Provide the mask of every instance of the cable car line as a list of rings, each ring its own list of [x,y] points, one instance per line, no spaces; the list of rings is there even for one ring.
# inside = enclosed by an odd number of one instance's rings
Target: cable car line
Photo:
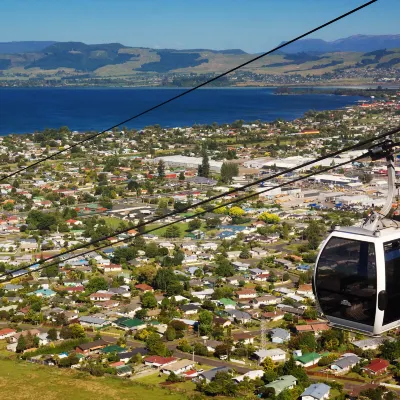
[[[263,193],[295,183],[316,175],[333,170],[354,161],[367,157],[371,154],[371,150],[369,150],[352,160],[344,162],[318,170],[291,180],[289,182],[285,182],[255,193],[251,193],[245,196],[233,200],[226,203],[217,205],[210,209],[202,211],[190,216],[186,216],[174,221],[152,228],[141,233],[137,233],[135,236],[118,240],[112,244],[106,244],[94,249],[90,249],[78,254],[75,254],[62,260],[56,261],[49,264],[45,264],[48,261],[70,253],[79,249],[73,249],[48,258],[39,262],[34,263],[30,265],[13,270],[12,272],[16,272],[30,268],[39,264],[44,264],[40,267],[17,276],[17,278],[35,272],[39,271],[51,266],[57,265],[61,262],[65,262],[74,258],[86,255],[94,251],[97,251],[107,247],[112,247],[116,244],[134,240],[135,238],[172,225],[200,216],[223,206],[234,204],[238,202],[243,201]],[[107,239],[115,235],[105,237],[89,243],[79,248],[84,248]],[[0,279],[10,274],[6,273],[0,276]],[[145,226],[152,223],[152,221],[146,223],[140,225]],[[393,146],[400,146],[400,142],[398,143],[394,143]],[[184,211],[180,210],[174,213],[175,214],[183,212]],[[10,278],[4,281],[6,282],[11,280],[14,278]],[[394,153],[400,153],[400,150],[399,150]],[[132,227],[129,230],[136,228]],[[300,165],[297,169],[302,167]]]
[[[246,189],[273,179],[285,174],[304,168],[316,163],[336,156],[359,147],[371,144],[375,141],[388,137],[400,132],[400,126],[377,136],[328,154],[291,168],[285,170],[242,186],[201,201],[195,204],[189,205],[179,210],[176,210],[162,216],[154,218],[153,219],[119,231],[115,231],[112,235],[107,235],[77,247],[72,250],[68,250],[40,261],[39,265],[51,260],[70,253],[72,251],[80,250],[101,242],[117,235],[123,234],[133,229],[138,229],[184,212],[235,193],[240,192]],[[28,266],[29,267],[39,264],[35,263]],[[22,270],[26,268],[21,268],[14,271]],[[220,208],[220,205],[213,209]],[[4,275],[0,275],[1,279]],[[164,226],[156,228],[159,229]]]
[[[111,130],[134,120],[161,107],[178,99],[200,88],[205,86],[214,81],[240,69],[260,59],[297,41],[330,25],[375,3],[378,0],[371,0],[321,25],[277,46],[272,49],[218,75],[177,95],[172,97],[145,110],[110,127],[66,147],[27,166],[21,168],[11,173],[0,178],[0,182],[5,180],[42,163],[93,139]]]

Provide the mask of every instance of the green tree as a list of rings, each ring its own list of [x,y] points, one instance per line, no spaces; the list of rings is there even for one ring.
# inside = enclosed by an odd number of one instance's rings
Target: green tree
[[[280,219],[278,215],[266,212],[262,212],[258,217],[258,219],[265,222],[269,224],[275,224],[280,222]]]
[[[56,341],[58,338],[58,333],[56,329],[55,328],[51,328],[51,330],[50,328],[47,334],[47,338],[52,341]]]
[[[108,284],[106,280],[102,277],[95,277],[91,278],[85,288],[89,293],[92,293],[96,292],[100,290],[107,290],[108,288]]]
[[[242,208],[237,206],[234,206],[229,209],[229,215],[233,217],[240,217],[244,215],[245,213],[245,212]]]
[[[228,184],[232,182],[233,178],[239,175],[239,169],[238,164],[234,163],[228,163],[224,162],[221,167],[221,173],[220,171],[221,177],[221,181]]]
[[[166,228],[164,236],[167,238],[175,238],[180,237],[181,233],[180,228],[176,225],[171,225]]]
[[[146,342],[146,346],[149,352],[149,354],[163,356],[163,357],[168,356],[169,352],[166,346],[162,341],[160,337],[157,333],[152,333],[147,337]]]
[[[235,272],[233,265],[231,264],[229,260],[223,257],[221,257],[217,262],[218,264],[215,270],[216,275],[220,276],[225,277],[233,276]]]
[[[163,179],[165,178],[165,163],[161,158],[158,163],[157,169],[158,177],[158,178]]]
[[[193,219],[188,222],[188,230],[191,231],[199,229],[201,227],[202,223],[200,219],[196,218],[197,219]]]
[[[75,339],[79,338],[83,338],[87,336],[86,335],[83,327],[79,324],[70,324],[69,327],[71,331],[71,337]]]
[[[210,174],[210,168],[209,159],[206,151],[204,150],[202,154],[202,162],[200,166],[199,164],[198,171],[198,176],[204,177],[208,178]]]
[[[17,345],[16,348],[16,352],[19,353],[20,353],[27,349],[27,346],[26,341],[24,335],[21,334],[18,339]]]
[[[198,320],[199,324],[199,330],[201,335],[208,335],[211,333],[212,329],[213,314],[210,311],[204,310],[200,312],[199,311],[199,316]]]
[[[171,326],[169,326],[165,332],[165,337],[168,341],[172,341],[176,339],[176,330]]]
[[[147,292],[142,295],[141,300],[142,306],[147,309],[153,309],[157,307],[157,301],[154,294],[151,292]]]

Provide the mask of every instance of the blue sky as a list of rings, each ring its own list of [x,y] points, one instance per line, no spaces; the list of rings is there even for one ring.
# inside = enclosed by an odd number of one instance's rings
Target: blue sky
[[[239,48],[249,52],[259,52],[267,50],[347,11],[362,4],[362,0],[1,0],[0,23],[0,41],[41,40],[72,41],[81,41],[87,43],[119,42],[125,45],[158,48],[207,48],[216,49]],[[332,40],[356,34],[395,34],[400,33],[398,22],[400,15],[400,0],[379,0],[367,8],[309,37]]]

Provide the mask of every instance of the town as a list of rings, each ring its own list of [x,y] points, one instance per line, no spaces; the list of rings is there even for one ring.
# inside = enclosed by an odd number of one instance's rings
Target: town
[[[347,226],[361,222],[371,210],[384,205],[388,192],[386,160],[359,159],[364,147],[289,172],[285,171],[400,125],[400,93],[394,90],[377,99],[370,98],[336,111],[311,111],[293,121],[214,123],[167,129],[156,125],[137,130],[122,126],[7,179],[0,184],[0,361],[35,363],[51,368],[78,370],[97,377],[111,376],[156,387],[164,387],[200,399],[217,396],[245,398],[321,400],[326,399],[396,399],[400,392],[400,331],[390,331],[376,338],[330,326],[316,306],[311,283],[318,250],[327,233],[336,225]],[[0,172],[3,177],[69,147],[93,134],[62,127],[29,134],[0,136]],[[290,184],[291,180],[328,167],[332,170]],[[263,183],[230,193],[263,177]],[[396,158],[396,174],[400,174],[400,159]],[[392,217],[398,216],[397,204],[393,206]],[[217,200],[198,204],[216,196]],[[51,262],[40,265],[51,256]]]

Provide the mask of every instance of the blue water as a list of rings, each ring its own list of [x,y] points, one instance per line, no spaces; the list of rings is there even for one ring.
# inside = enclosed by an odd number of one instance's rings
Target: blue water
[[[104,130],[140,112],[182,92],[184,89],[118,88],[0,88],[0,135],[15,133],[29,133],[47,128],[56,128],[67,125],[71,130]],[[354,104],[361,97],[353,96],[340,96],[316,94],[310,95],[274,95],[271,88],[252,89],[213,88],[198,90],[126,124],[128,127],[139,128],[149,125],[158,124],[164,127],[190,126],[196,123],[228,123],[240,119],[248,122],[257,120],[270,121],[280,118],[290,120],[300,117],[309,109],[320,110],[335,109]]]

